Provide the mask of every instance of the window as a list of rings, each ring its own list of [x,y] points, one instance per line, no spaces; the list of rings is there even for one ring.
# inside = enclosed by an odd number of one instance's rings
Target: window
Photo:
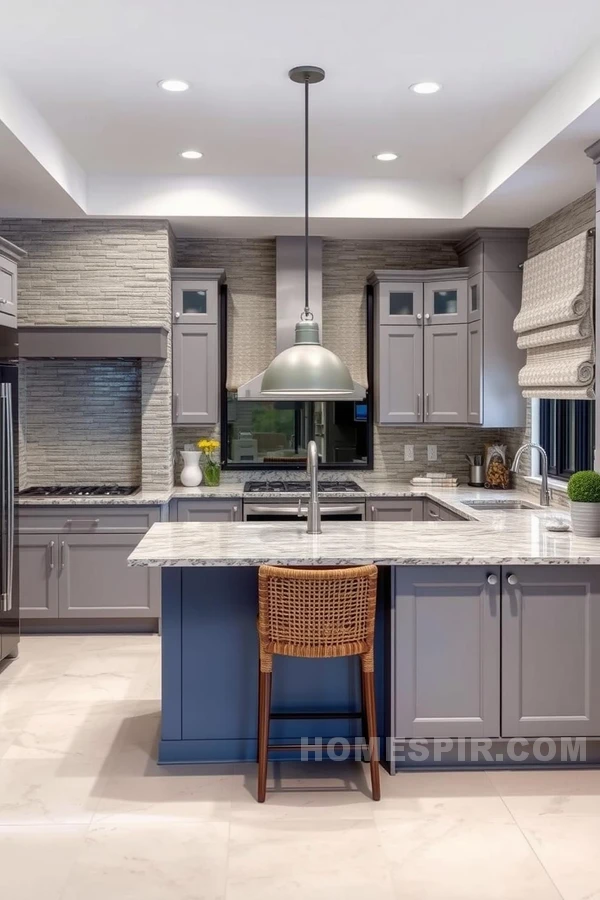
[[[594,401],[582,400],[540,400],[540,443],[547,452],[550,474],[557,478],[567,480],[573,472],[585,469],[594,469]]]
[[[372,468],[372,420],[369,395],[364,402],[344,401],[280,401],[238,400],[235,392],[228,392],[222,419],[222,461],[225,466],[233,468],[306,468],[308,440],[314,439],[317,443],[320,465],[338,468]]]

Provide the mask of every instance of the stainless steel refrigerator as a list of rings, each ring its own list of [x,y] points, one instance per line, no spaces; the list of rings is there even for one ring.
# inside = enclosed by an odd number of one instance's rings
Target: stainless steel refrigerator
[[[18,330],[0,325],[0,660],[17,656],[20,630],[19,615],[19,584],[18,561],[16,549],[16,509],[15,498],[17,490],[18,452],[17,426],[18,420]]]

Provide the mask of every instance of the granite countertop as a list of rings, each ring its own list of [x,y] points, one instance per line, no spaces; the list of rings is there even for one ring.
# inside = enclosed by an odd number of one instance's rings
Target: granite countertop
[[[172,491],[140,490],[135,493],[127,496],[73,496],[51,497],[17,496],[16,503],[17,507],[78,506],[124,506],[147,505],[162,505],[168,503],[171,497]]]
[[[463,504],[465,500],[495,501],[520,499],[532,503],[536,498],[512,490],[492,495],[487,491],[464,488],[424,491],[396,485],[385,494],[373,492],[370,496],[407,496],[431,498],[464,517],[465,521],[435,522],[324,522],[322,535],[307,535],[305,523],[284,521],[276,523],[190,523],[154,524],[128,559],[131,566],[251,566],[263,564],[311,565],[352,565],[374,563],[382,565],[439,565],[600,564],[600,539],[582,539],[569,532],[549,532],[543,523],[549,516],[564,515],[561,510],[474,510]]]

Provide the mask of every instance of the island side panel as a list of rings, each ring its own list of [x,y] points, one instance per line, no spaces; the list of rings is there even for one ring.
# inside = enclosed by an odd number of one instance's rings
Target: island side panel
[[[160,762],[254,761],[256,757],[258,660],[257,615],[257,567],[191,567],[181,569],[180,615],[170,609],[163,624],[163,652],[175,655],[176,659],[163,661],[164,670],[169,672],[170,693],[164,697],[163,732],[159,753]],[[321,713],[336,710],[352,711],[360,709],[360,679],[358,658],[311,660],[276,657],[274,663],[272,710],[277,711],[308,710]],[[317,736],[327,740],[335,735],[350,738],[360,733],[360,719],[309,719],[272,722],[270,739],[298,743],[303,735],[312,741]],[[383,653],[383,617],[380,603],[378,635],[380,669],[378,681],[382,683]],[[178,716],[165,707],[173,700],[180,703],[181,731],[178,737],[171,727]],[[290,759],[300,757],[296,751],[286,751],[272,756]],[[177,698],[175,672],[179,665],[181,692]],[[383,691],[379,691],[380,720],[383,724]],[[169,600],[165,602],[165,608],[173,599],[172,586]],[[170,629],[177,633],[167,635]]]
[[[161,734],[163,740],[172,741],[182,741],[182,684],[181,651],[182,630],[181,625],[182,590],[182,568],[162,568],[162,613],[161,626],[162,680],[162,711]]]

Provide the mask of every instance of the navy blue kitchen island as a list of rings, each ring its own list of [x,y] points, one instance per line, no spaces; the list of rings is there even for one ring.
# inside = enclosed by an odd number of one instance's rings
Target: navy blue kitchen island
[[[219,761],[255,761],[257,750],[258,643],[256,627],[258,597],[257,588],[258,570],[257,566],[201,567],[163,567],[162,577],[162,725],[158,756],[161,763],[204,763]],[[358,658],[313,660],[274,657],[272,712],[293,710],[326,713],[332,711],[356,711],[360,709],[360,675]],[[350,738],[361,733],[361,719],[312,719],[272,721],[271,736],[282,743],[298,744],[305,736],[311,743],[321,737],[325,745],[330,738],[339,736]],[[379,603],[377,645],[377,675],[378,721],[383,725],[383,605]],[[299,758],[299,751],[281,751],[279,758]]]

